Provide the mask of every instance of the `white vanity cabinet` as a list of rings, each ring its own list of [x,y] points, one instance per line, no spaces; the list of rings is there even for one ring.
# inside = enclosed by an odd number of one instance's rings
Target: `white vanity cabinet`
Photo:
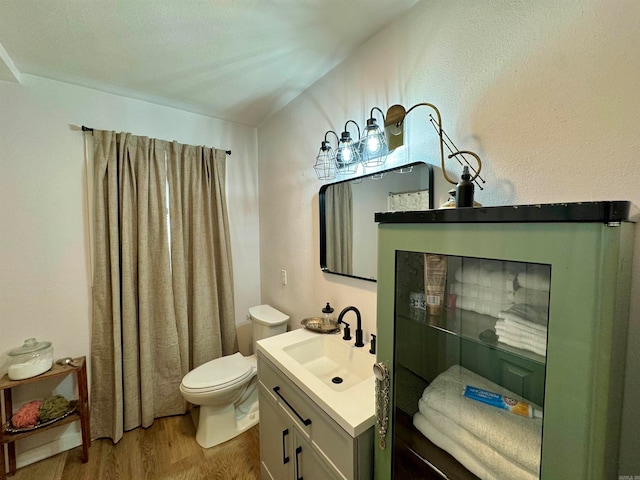
[[[307,395],[288,378],[270,361],[258,352],[258,364],[260,423],[261,467],[263,480],[359,480],[372,478],[373,427],[355,438],[348,434]]]

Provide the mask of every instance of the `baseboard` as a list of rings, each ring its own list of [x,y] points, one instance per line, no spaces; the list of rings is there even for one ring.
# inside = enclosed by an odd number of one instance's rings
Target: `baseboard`
[[[50,457],[55,455],[82,445],[82,437],[80,432],[71,431],[62,435],[53,441],[17,454],[16,463],[16,467],[20,468]]]

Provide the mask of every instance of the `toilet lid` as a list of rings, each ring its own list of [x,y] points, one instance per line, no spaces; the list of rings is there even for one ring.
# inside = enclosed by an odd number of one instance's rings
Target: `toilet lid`
[[[251,364],[248,359],[240,353],[226,356],[208,362],[196,368],[187,374],[182,381],[182,385],[188,389],[193,390],[203,389],[210,390],[218,389],[241,381],[251,374]]]

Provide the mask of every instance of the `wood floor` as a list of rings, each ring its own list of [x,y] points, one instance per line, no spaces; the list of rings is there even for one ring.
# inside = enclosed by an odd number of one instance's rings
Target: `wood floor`
[[[93,441],[89,451],[89,461],[85,465],[81,461],[81,447],[57,455],[17,470],[16,475],[7,479],[22,480],[198,480],[260,480],[259,447],[259,434],[258,425],[224,444],[208,449],[203,449],[196,443],[194,426],[189,415],[157,419],[149,429],[140,428],[125,433],[123,438],[115,445],[109,440],[101,439]]]

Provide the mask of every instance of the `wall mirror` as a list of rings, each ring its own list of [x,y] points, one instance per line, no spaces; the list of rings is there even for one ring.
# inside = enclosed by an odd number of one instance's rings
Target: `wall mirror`
[[[393,211],[422,210],[436,208],[448,198],[447,192],[452,187],[443,178],[440,168],[421,162],[416,162],[380,172],[323,185],[319,190],[320,234],[320,265],[323,272],[331,273],[373,281],[377,281],[377,225],[374,219],[376,212]]]

